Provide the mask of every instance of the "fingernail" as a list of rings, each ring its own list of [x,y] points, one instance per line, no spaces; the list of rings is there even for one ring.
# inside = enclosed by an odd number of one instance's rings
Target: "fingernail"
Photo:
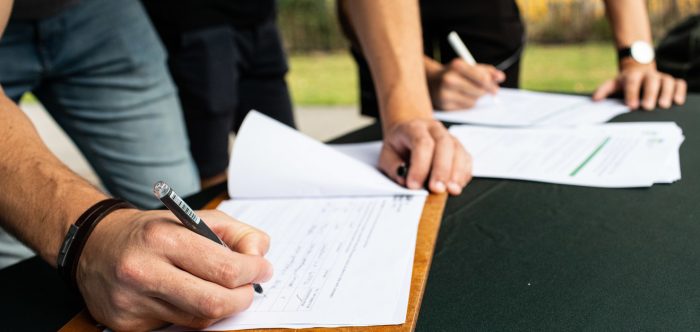
[[[409,180],[407,184],[407,187],[410,189],[418,189],[420,188],[420,184],[417,181],[413,180]]]
[[[457,195],[461,194],[462,190],[462,186],[455,182],[450,182],[448,185],[449,191],[454,194]]]
[[[436,193],[441,193],[445,192],[446,188],[444,182],[440,181],[435,181],[433,185],[434,188]]]

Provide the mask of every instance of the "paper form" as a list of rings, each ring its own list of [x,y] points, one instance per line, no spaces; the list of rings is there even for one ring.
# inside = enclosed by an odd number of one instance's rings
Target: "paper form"
[[[683,139],[680,129],[673,123],[618,123],[572,129],[553,128],[527,129],[502,129],[467,126],[454,126],[450,130],[473,156],[473,175],[481,177],[508,178],[577,185],[615,188],[626,187],[643,187],[650,186],[657,182],[667,182],[679,179],[681,174],[671,174],[669,169],[678,164],[672,160],[678,158],[678,149]]]
[[[405,320],[417,229],[426,196],[394,196],[390,197],[312,199],[238,200],[223,202],[218,209],[267,232],[272,238],[270,250],[266,256],[275,268],[273,279],[263,284],[264,296],[256,296],[250,309],[238,315],[220,321],[207,330],[245,329],[263,327],[287,327],[400,324]]]
[[[305,136],[255,111],[251,111],[244,122],[236,140],[229,169],[229,193],[234,199],[222,203],[218,209],[267,233],[271,238],[270,250],[266,256],[274,268],[273,279],[263,284],[264,294],[255,296],[253,304],[248,310],[216,323],[207,330],[224,330],[283,327],[293,328],[403,324],[405,320],[409,297],[417,230],[427,194],[426,190],[408,190],[394,183],[378,171],[375,163],[365,163]],[[179,327],[169,327],[170,331],[186,330]]]
[[[673,122],[646,122],[642,123],[616,123],[570,128],[494,128],[463,125],[450,127],[450,132],[457,137],[473,158],[473,177],[483,177],[528,180],[553,183],[612,188],[651,186],[655,183],[671,183],[682,178],[678,151],[684,139],[681,129]],[[362,162],[371,163],[379,156],[380,142],[334,145],[337,150]]]
[[[497,96],[498,102],[490,94],[480,98],[473,109],[452,111],[435,111],[435,118],[444,121],[456,123],[464,123],[495,126],[519,127],[534,126],[571,126],[604,123],[616,116],[630,110],[620,102],[615,100],[606,100],[595,102],[589,97],[527,91],[515,89],[501,88]]]
[[[360,162],[255,111],[251,111],[244,121],[235,142],[229,167],[229,195],[234,198],[278,198],[301,197],[333,197],[403,195],[427,195],[425,190],[409,190],[397,184],[377,170],[376,166]]]

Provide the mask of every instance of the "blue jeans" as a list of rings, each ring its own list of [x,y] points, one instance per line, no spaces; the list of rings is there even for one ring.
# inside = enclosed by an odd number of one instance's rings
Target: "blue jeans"
[[[167,70],[165,52],[140,3],[136,0],[84,0],[52,17],[36,21],[10,21],[0,42],[0,83],[8,96],[16,101],[26,92],[31,91],[72,139],[93,167],[111,194],[125,199],[142,208],[154,207],[159,204],[152,192],[152,184],[158,180],[165,180],[183,196],[199,191],[199,179],[190,153],[182,114],[174,86]],[[0,230],[0,267],[27,256],[27,251],[15,252],[2,242],[10,236]]]

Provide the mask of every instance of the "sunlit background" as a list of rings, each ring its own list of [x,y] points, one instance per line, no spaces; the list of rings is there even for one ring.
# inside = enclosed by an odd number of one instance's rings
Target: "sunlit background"
[[[521,86],[528,89],[584,93],[593,91],[598,84],[616,73],[616,53],[611,41],[612,33],[605,17],[603,0],[517,0],[527,27],[528,41],[522,67]],[[357,105],[357,81],[355,65],[347,52],[346,43],[338,28],[335,10],[335,0],[279,0],[279,20],[285,43],[290,55],[291,70],[289,78],[295,105]],[[691,14],[700,12],[700,0],[647,0],[655,39],[661,38],[671,26]]]

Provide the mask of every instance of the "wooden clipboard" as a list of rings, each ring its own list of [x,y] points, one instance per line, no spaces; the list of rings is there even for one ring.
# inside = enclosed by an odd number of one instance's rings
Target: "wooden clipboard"
[[[413,331],[415,328],[421,303],[427,280],[435,244],[447,198],[446,194],[428,196],[423,210],[418,229],[407,314],[405,323],[401,325],[395,325],[329,328],[321,328],[299,329],[305,331],[341,331],[346,332],[365,331],[376,332]],[[87,311],[83,310],[58,331],[65,332],[72,331],[87,332],[98,332],[102,330],[90,316]],[[223,193],[207,204],[203,209],[214,209],[224,200],[228,198],[227,194]],[[298,329],[256,329],[247,331],[255,332],[270,331],[277,331],[281,332],[294,331]]]

